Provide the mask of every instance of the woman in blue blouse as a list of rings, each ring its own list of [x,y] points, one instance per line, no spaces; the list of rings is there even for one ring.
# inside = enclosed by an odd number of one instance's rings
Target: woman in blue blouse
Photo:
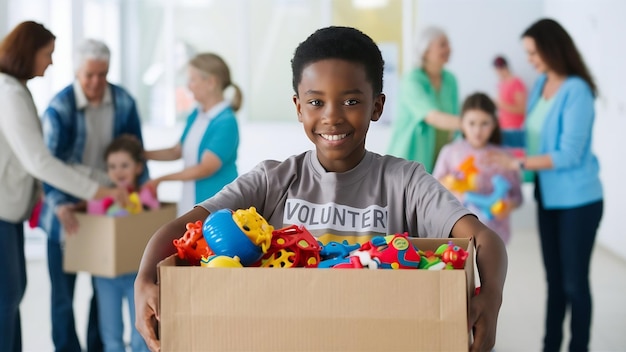
[[[197,103],[197,107],[190,114],[179,143],[169,148],[150,151],[146,151],[146,159],[151,160],[176,160],[182,158],[184,162],[184,170],[155,178],[147,183],[148,187],[156,188],[161,181],[183,181],[182,195],[178,205],[178,214],[183,214],[192,209],[194,205],[212,196],[237,177],[236,159],[239,142],[239,131],[235,113],[241,105],[242,95],[239,87],[232,83],[229,68],[222,58],[212,53],[202,53],[191,59],[188,66],[188,87]],[[234,96],[231,102],[225,100],[224,91],[229,87],[234,87]]]
[[[526,156],[523,160],[508,159],[502,155],[498,156],[499,161],[514,169],[524,169],[535,171],[535,196],[538,206],[538,222],[548,290],[544,343],[543,351],[559,351],[563,337],[563,324],[566,311],[570,312],[571,328],[569,350],[586,351],[589,343],[592,312],[592,302],[589,280],[590,261],[598,227],[603,213],[603,192],[599,174],[599,163],[592,151],[592,132],[595,115],[594,102],[597,92],[596,86],[585,64],[572,39],[560,24],[550,19],[542,19],[530,26],[521,37],[530,62],[540,74],[529,97],[526,122],[527,144]]]

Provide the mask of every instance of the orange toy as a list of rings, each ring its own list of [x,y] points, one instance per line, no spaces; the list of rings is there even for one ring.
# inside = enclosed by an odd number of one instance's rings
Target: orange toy
[[[447,175],[442,179],[441,183],[449,190],[459,193],[463,193],[468,191],[472,191],[476,189],[476,177],[479,171],[474,164],[474,156],[469,156],[459,165],[455,173]]]
[[[197,221],[194,223],[186,223],[186,231],[180,239],[173,240],[173,243],[176,248],[179,258],[188,260],[193,265],[200,265],[201,259],[206,258],[214,254],[207,244],[202,232],[203,221]]]

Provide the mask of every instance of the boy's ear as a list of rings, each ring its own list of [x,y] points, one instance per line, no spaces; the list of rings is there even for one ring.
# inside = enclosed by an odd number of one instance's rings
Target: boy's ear
[[[374,98],[373,105],[373,110],[372,112],[371,121],[378,121],[380,118],[382,114],[385,101],[386,100],[386,96],[382,93],[381,93],[376,97]]]
[[[298,122],[302,122],[302,117],[301,106],[299,98],[296,93],[295,95],[294,93],[292,100],[293,98],[294,105],[295,105],[298,118]]]

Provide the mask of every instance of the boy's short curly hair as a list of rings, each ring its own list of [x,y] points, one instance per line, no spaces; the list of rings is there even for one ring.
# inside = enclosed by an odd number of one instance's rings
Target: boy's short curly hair
[[[364,67],[368,81],[372,84],[374,95],[382,94],[383,84],[383,76],[384,62],[380,50],[374,41],[368,36],[357,29],[349,27],[331,26],[316,31],[297,47],[291,61],[293,78],[292,82],[295,93],[298,94],[297,88],[302,78],[302,73],[305,67],[310,64],[321,60],[330,59],[340,59],[360,64]]]

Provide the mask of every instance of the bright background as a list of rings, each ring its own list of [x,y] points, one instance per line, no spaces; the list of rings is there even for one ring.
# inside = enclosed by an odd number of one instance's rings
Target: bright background
[[[626,24],[621,20],[626,11],[626,1],[617,0],[272,0],[0,0],[0,37],[25,18],[42,22],[57,35],[57,48],[54,55],[55,62],[44,78],[34,79],[29,83],[40,110],[44,109],[52,95],[70,82],[73,76],[72,49],[75,43],[86,36],[104,40],[113,50],[110,81],[122,84],[137,98],[142,118],[147,128],[171,130],[181,124],[192,102],[185,88],[184,63],[197,52],[213,51],[222,55],[231,67],[234,82],[243,87],[244,105],[239,117],[242,122],[295,121],[292,104],[290,61],[294,48],[317,28],[333,24],[355,26],[372,36],[380,45],[387,64],[384,87],[389,100],[381,123],[387,123],[393,119],[398,78],[413,64],[413,39],[422,27],[433,24],[443,27],[449,34],[453,52],[448,68],[457,75],[461,97],[478,90],[494,95],[497,81],[490,62],[496,54],[503,54],[510,60],[512,69],[530,86],[537,76],[526,62],[520,41],[521,32],[534,21],[542,17],[553,17],[562,23],[573,37],[599,85],[594,146],[601,163],[601,175],[605,188],[605,212],[599,234],[599,243],[626,259],[626,242],[620,217],[626,209],[626,188],[622,179],[626,169],[619,152],[625,142],[620,136],[626,129],[626,97],[621,86],[626,79],[626,47],[620,44],[626,35]]]

